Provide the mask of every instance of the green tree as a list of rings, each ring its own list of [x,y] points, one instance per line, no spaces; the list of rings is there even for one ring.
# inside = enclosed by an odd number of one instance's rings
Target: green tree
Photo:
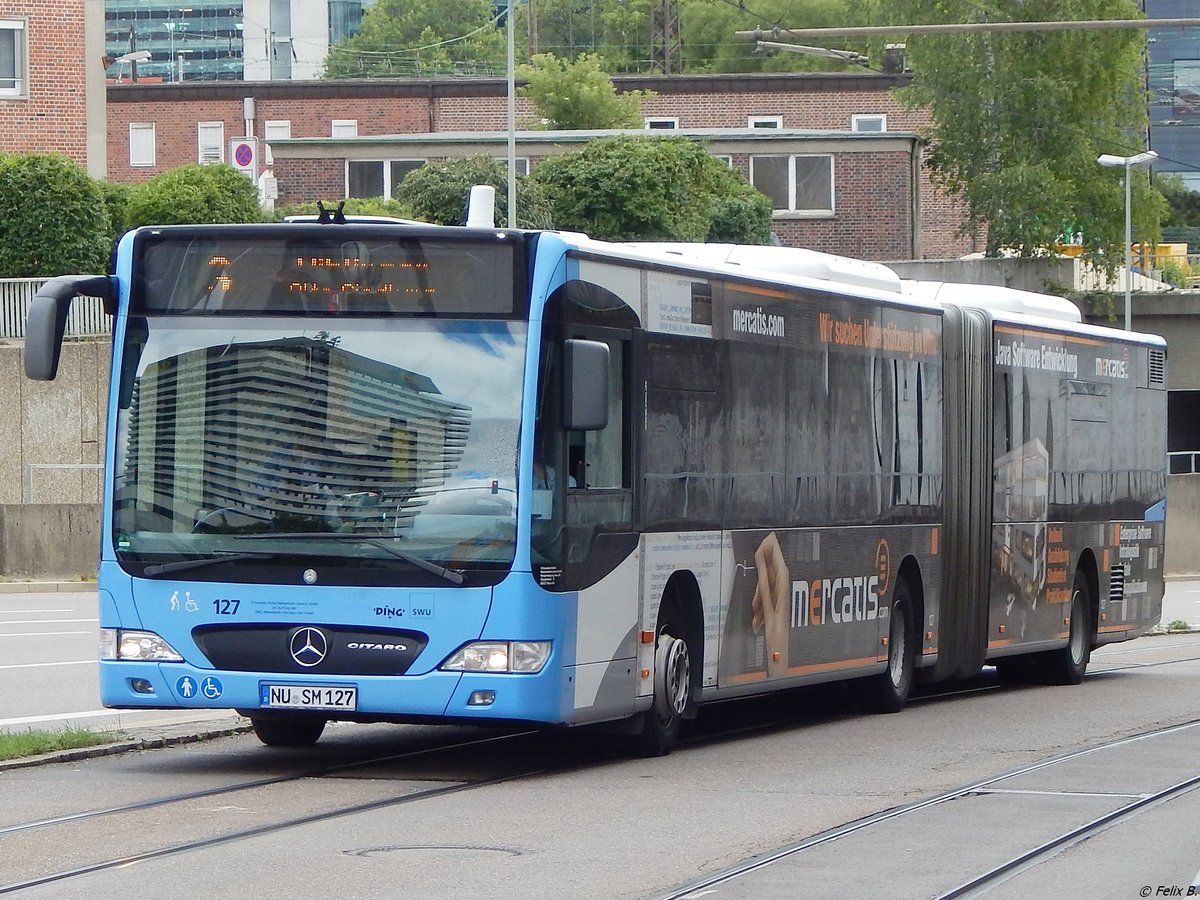
[[[723,0],[682,0],[680,13],[684,71],[691,73],[709,72],[718,73],[839,71],[856,68],[853,64],[821,56],[783,51],[756,54],[755,42],[735,37],[737,31],[762,30],[763,40],[796,45],[818,44],[825,48],[863,51],[865,47],[849,44],[842,38],[800,40],[771,34],[774,26],[809,28],[840,25],[866,24],[854,18],[858,7],[841,0],[760,0],[752,5],[752,11],[743,4],[728,3]]]
[[[126,227],[130,229],[143,225],[224,223],[242,223],[263,221],[265,217],[259,203],[257,190],[245,175],[230,166],[222,164],[205,165],[191,164],[169,170],[137,186],[131,191],[126,204]]]
[[[637,137],[623,136],[592,141],[580,151],[549,159],[534,169],[532,177],[544,186],[551,201],[554,221],[557,228],[583,231],[600,240],[627,240],[631,239],[702,241],[712,238],[741,242],[766,241],[770,232],[770,201],[752,199],[758,192],[729,171],[698,144],[681,137]]]
[[[507,165],[486,157],[479,156],[440,162],[430,163],[408,172],[396,191],[397,200],[418,220],[445,225],[461,225],[465,221],[466,207],[470,189],[474,185],[490,185],[496,189],[496,218],[499,225],[507,224]],[[551,208],[541,185],[530,178],[518,176],[516,180],[517,200],[517,226],[525,228],[552,228]]]
[[[734,37],[736,31],[764,30],[768,38],[773,27],[866,24],[855,17],[859,9],[843,0],[758,0],[749,6],[729,0],[679,0],[679,31],[683,54],[676,62],[682,72],[838,71],[848,64],[826,58],[785,53],[772,56],[755,56],[753,42]],[[526,5],[518,7],[518,35],[530,37],[530,53],[549,53],[571,61],[585,53],[599,55],[610,73],[646,73],[652,71],[651,12],[659,0],[536,0],[536,48]],[[847,45],[835,39],[824,46],[841,48]]]
[[[1170,213],[1165,225],[1172,227],[1200,227],[1200,192],[1190,189],[1179,175],[1160,175],[1156,178],[1156,186],[1166,199],[1170,209]]]
[[[100,190],[79,164],[61,154],[34,154],[0,155],[0,193],[8,207],[8,214],[0,218],[0,277],[46,277],[67,274],[105,272],[111,256],[110,224]]]
[[[602,58],[593,54],[581,54],[574,62],[549,54],[539,54],[527,65],[520,66],[515,74],[527,82],[518,91],[520,95],[530,98],[540,119],[539,126],[554,130],[589,130],[642,127],[641,101],[655,95],[646,91],[634,91],[618,94],[610,77],[602,68]]]
[[[332,47],[326,61],[325,77],[378,77],[467,73],[478,74],[502,73],[505,69],[506,43],[503,32],[496,27],[495,14],[490,0],[380,0],[365,11],[357,34]]]
[[[901,94],[907,104],[929,108],[933,118],[927,162],[938,184],[965,202],[969,229],[986,231],[989,256],[1005,251],[1034,256],[1054,244],[1064,230],[1081,234],[1087,256],[1111,262],[1120,258],[1124,235],[1122,170],[1101,169],[1095,161],[1102,152],[1126,155],[1136,152],[1146,119],[1146,101],[1141,84],[1145,36],[1143,31],[1131,29],[1009,33],[985,32],[909,39],[908,57],[915,79]],[[944,0],[934,6],[918,0],[874,0],[881,22],[953,22],[1112,19],[1136,18],[1141,15],[1133,0],[1059,0],[1052,4],[1030,4],[1022,0],[992,0],[985,8],[970,0]],[[1134,172],[1134,209],[1139,237],[1155,240],[1165,204],[1144,173]]]

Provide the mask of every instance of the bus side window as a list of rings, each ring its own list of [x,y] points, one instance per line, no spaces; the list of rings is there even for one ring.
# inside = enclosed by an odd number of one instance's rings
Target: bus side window
[[[610,489],[628,487],[628,468],[625,463],[626,445],[624,397],[625,391],[626,345],[618,340],[604,339],[609,348],[610,356],[608,395],[608,425],[601,430],[584,432],[574,431],[568,434],[568,472],[576,487],[591,489]]]

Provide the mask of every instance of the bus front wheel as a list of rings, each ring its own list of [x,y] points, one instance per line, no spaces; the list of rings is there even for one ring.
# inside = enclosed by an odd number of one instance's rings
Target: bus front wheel
[[[640,756],[656,757],[668,754],[677,740],[683,718],[691,698],[691,660],[686,640],[674,634],[671,625],[666,625],[660,631],[656,640],[653,702],[651,708],[642,713],[641,729],[635,736],[635,749]]]
[[[251,716],[251,723],[255,734],[264,745],[276,747],[306,747],[315,744],[320,737],[326,725],[326,720],[322,718],[296,718]]]

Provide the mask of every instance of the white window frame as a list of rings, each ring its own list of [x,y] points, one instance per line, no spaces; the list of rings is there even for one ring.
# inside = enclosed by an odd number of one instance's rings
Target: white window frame
[[[754,129],[783,129],[783,116],[767,116],[757,115],[748,117],[747,122],[748,127]]]
[[[836,211],[835,198],[835,163],[833,154],[758,154],[750,156],[749,177],[750,183],[756,186],[755,176],[756,160],[767,158],[787,158],[788,192],[788,207],[776,207],[773,212],[778,215],[784,215],[798,217],[825,217],[833,215]],[[829,192],[827,205],[816,207],[797,207],[797,160],[827,160]]]
[[[269,166],[273,165],[273,156],[270,144],[270,140],[291,139],[291,120],[265,120],[263,127],[264,152],[263,156],[265,165]]]
[[[728,154],[712,154],[714,158],[724,163],[732,169],[734,165],[733,156]]]
[[[646,116],[644,120],[645,129],[650,130],[675,130],[679,128],[679,124],[678,117],[666,116]]]
[[[886,114],[855,114],[851,116],[851,130],[855,132],[862,132],[881,133],[887,131],[887,118]],[[878,127],[863,127],[863,125],[868,125],[871,123],[878,123]]]
[[[135,123],[129,123],[128,129],[129,135],[129,166],[134,167],[152,167],[156,165],[156,130],[155,123]]]
[[[26,98],[28,73],[27,36],[26,22],[22,19],[8,18],[0,18],[0,33],[11,36],[14,55],[14,70],[12,78],[0,80],[0,98]]]
[[[336,138],[352,138],[358,136],[358,119],[333,119],[331,122],[331,137]]]
[[[225,159],[225,123],[221,121],[206,121],[197,123],[198,163],[203,164],[223,163]]]

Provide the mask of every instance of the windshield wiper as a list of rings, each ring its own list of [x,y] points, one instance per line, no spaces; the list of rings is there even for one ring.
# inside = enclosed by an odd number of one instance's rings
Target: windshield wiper
[[[219,563],[230,562],[251,559],[269,559],[278,554],[265,552],[226,552],[215,556],[202,558],[179,560],[173,562],[147,565],[142,572],[147,576],[154,576],[203,567]]]
[[[257,540],[298,538],[313,539],[317,538],[338,541],[350,541],[364,544],[383,550],[393,556],[413,566],[440,577],[453,584],[460,585],[465,582],[465,574],[458,570],[444,567],[423,558],[396,548],[378,538],[358,534],[339,532],[283,532],[274,534],[246,534],[238,536],[238,540]]]

